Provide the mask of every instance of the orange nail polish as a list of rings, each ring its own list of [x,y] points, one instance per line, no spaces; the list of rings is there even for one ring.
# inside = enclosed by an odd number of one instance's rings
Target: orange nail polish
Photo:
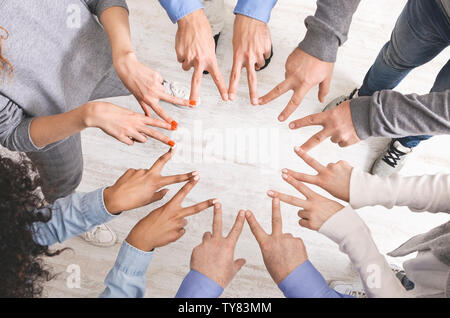
[[[172,147],[176,146],[175,145],[175,142],[171,140],[167,143]]]
[[[190,100],[189,103],[191,106],[196,106],[196,101],[194,100]]]
[[[173,120],[171,123],[171,130],[176,130],[178,126],[178,123],[177,122]]]

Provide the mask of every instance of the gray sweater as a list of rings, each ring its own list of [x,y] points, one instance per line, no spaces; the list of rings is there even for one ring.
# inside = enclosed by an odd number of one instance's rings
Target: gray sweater
[[[107,97],[126,95],[130,94],[118,77],[113,67],[109,39],[97,19],[107,8],[114,6],[127,7],[125,0],[20,0],[0,0],[0,23],[9,33],[9,38],[2,41],[3,55],[10,61],[14,68],[13,77],[9,80],[6,76],[0,80],[0,144],[14,151],[23,151],[27,152],[41,150],[36,148],[29,137],[29,125],[34,117],[58,114],[71,110],[91,100]]]

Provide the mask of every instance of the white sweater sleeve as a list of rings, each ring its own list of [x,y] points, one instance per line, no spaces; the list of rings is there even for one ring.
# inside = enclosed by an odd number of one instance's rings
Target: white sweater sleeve
[[[335,214],[323,224],[319,231],[339,245],[340,250],[347,254],[360,276],[365,290],[368,297],[410,297],[410,294],[406,291],[390,268],[384,256],[379,252],[377,247],[371,236],[370,230],[356,212],[349,206]]]
[[[350,205],[356,209],[366,206],[382,205],[387,208],[391,208],[394,206],[406,206],[413,211],[426,211],[435,213],[440,212],[450,213],[450,175],[432,175],[405,177],[396,174],[389,177],[381,177],[367,173],[357,169],[353,169],[350,184]]]

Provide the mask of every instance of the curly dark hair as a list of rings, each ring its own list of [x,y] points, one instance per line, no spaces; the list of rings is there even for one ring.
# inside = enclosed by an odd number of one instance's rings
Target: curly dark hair
[[[58,255],[62,250],[50,252],[48,246],[42,246],[33,241],[32,226],[33,222],[48,222],[51,217],[51,209],[45,209],[47,204],[40,193],[40,179],[36,169],[26,156],[20,155],[18,161],[0,155],[0,297],[25,297],[29,298],[41,296],[43,289],[43,283],[52,279],[53,277],[43,261],[41,256],[51,256]],[[37,209],[43,209],[49,213],[37,212]]]

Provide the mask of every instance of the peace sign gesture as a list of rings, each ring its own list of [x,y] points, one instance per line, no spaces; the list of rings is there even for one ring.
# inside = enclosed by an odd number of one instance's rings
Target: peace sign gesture
[[[234,260],[234,250],[243,228],[245,217],[244,211],[241,210],[237,216],[235,223],[227,236],[223,238],[222,231],[222,208],[220,202],[215,202],[214,208],[213,231],[204,233],[202,243],[193,249],[191,260],[191,269],[198,271],[211,279],[224,288],[228,285],[245,263],[245,259],[240,259]]]
[[[291,234],[282,232],[282,219],[280,207],[280,200],[276,198],[272,200],[272,234],[267,234],[258,222],[251,211],[246,211],[246,218],[251,230],[257,241],[260,247],[265,265],[270,275],[277,285],[281,283],[286,277],[300,265],[306,261],[308,257],[303,242],[300,238],[294,238]]]
[[[159,208],[153,211],[137,223],[131,231],[126,239],[128,243],[137,248],[144,251],[150,251],[155,248],[164,246],[179,239],[185,232],[184,228],[187,224],[186,217],[200,212],[213,205],[214,199],[207,200],[189,207],[183,208],[181,204],[187,195],[198,182],[200,176],[196,175],[189,182],[185,184],[171,200]]]

